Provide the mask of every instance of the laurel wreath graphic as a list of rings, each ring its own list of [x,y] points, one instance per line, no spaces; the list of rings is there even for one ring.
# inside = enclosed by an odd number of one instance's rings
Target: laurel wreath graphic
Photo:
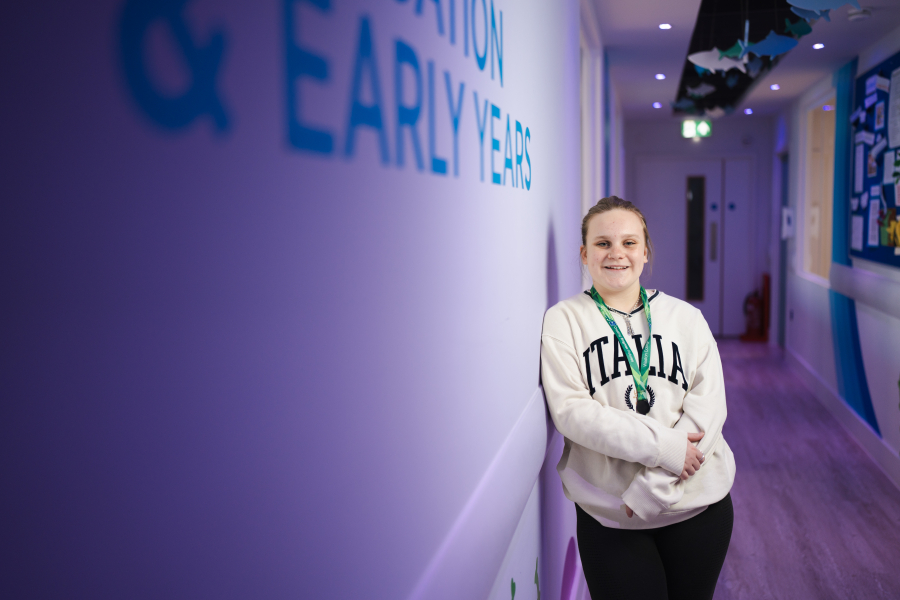
[[[633,384],[628,386],[625,392],[625,400],[626,404],[630,410],[634,411],[635,410],[630,400],[630,395],[634,387]],[[648,385],[647,390],[650,396],[649,405],[652,408],[655,402],[655,394],[651,387]]]

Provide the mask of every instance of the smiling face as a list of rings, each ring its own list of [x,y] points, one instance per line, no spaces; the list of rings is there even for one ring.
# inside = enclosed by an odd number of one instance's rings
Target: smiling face
[[[588,268],[595,288],[607,304],[621,309],[621,300],[630,298],[630,302],[634,303],[640,288],[640,278],[644,264],[648,262],[648,252],[643,230],[643,223],[638,215],[628,210],[614,209],[593,216],[588,223],[586,245],[581,248],[581,260]],[[619,299],[618,305],[611,304]]]

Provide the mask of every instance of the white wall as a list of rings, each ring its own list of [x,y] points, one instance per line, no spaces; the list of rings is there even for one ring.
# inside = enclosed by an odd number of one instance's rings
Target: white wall
[[[190,2],[172,21],[186,23],[187,44],[209,50],[193,57],[214,87],[228,122],[190,113],[193,107],[212,108],[207,96],[185,97],[186,119],[168,101],[182,97],[195,80],[166,20],[156,19],[142,38],[146,2],[107,0],[89,5],[32,2],[4,8],[1,187],[4,191],[5,306],[16,321],[4,325],[4,488],[16,491],[5,507],[18,517],[3,536],[18,551],[7,597],[290,597],[381,598],[485,596],[491,589],[532,491],[546,444],[546,423],[535,419],[541,319],[547,306],[580,290],[577,253],[580,215],[578,3],[490,0],[476,7],[502,12],[503,84],[496,53],[482,69],[464,43],[463,2],[416,2],[332,1],[327,12],[303,2]],[[529,129],[530,189],[491,183],[491,124],[496,128],[501,166],[507,115]],[[424,166],[417,169],[409,127],[401,130],[406,160],[398,164],[398,104],[417,105],[415,70],[400,62],[402,100],[397,99],[397,40],[413,48],[422,88],[417,125]],[[347,151],[355,63],[360,65],[359,104],[376,106],[373,74],[378,74],[386,163],[375,127],[359,126]],[[318,154],[289,143],[288,89],[297,89],[295,121],[331,134],[332,150]],[[286,50],[289,40],[325,61],[327,77],[291,77]],[[459,174],[455,175],[445,72],[455,98],[465,82],[459,126]],[[500,108],[480,140],[474,93]],[[537,457],[505,472],[510,449],[535,447]],[[139,80],[147,78],[165,115],[156,114]],[[447,159],[447,174],[433,172],[431,141],[437,158]],[[364,23],[368,24],[374,53],[366,59]],[[450,7],[456,7],[455,43],[450,41]],[[432,93],[427,70],[433,61],[435,78]],[[494,524],[473,534],[473,522]]]

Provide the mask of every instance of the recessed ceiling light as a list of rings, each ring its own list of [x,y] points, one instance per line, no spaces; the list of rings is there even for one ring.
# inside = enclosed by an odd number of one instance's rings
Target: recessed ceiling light
[[[664,30],[668,30],[672,28],[671,24],[665,23],[663,23],[659,25],[659,29]]]
[[[824,44],[820,43],[813,44],[813,49],[817,49],[816,50],[825,48],[824,47]]]
[[[824,111],[830,111],[834,108],[830,105],[827,105],[827,104],[822,107]]]
[[[655,78],[658,80],[663,80],[666,78],[665,74],[659,73],[655,75]]]
[[[772,84],[771,86],[770,84],[770,89],[774,91],[778,91],[780,88],[779,84]]]
[[[745,108],[744,110],[744,114],[749,115],[753,114],[753,112],[752,108]]]
[[[656,109],[660,109],[662,106],[663,105],[659,102],[655,102],[651,105]]]

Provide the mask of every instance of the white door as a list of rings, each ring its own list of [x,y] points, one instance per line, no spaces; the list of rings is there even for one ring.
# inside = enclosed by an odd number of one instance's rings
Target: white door
[[[637,157],[635,187],[632,199],[645,214],[656,252],[652,272],[641,278],[647,289],[657,288],[668,294],[687,301],[701,309],[714,335],[735,336],[745,333],[744,298],[755,289],[752,224],[754,215],[751,199],[753,195],[752,163],[750,159],[707,159],[685,160],[669,157]],[[689,244],[689,217],[692,213],[696,232],[702,231],[703,240],[694,239],[693,252],[702,252],[702,269],[688,270]],[[691,202],[704,202],[702,209],[691,210]],[[702,178],[701,192],[697,194],[697,178]],[[689,287],[689,276],[695,278],[695,284]],[[697,277],[702,279],[702,285],[696,285]]]
[[[655,251],[651,273],[641,278],[646,289],[656,288],[672,296],[686,300],[700,309],[714,334],[721,334],[721,241],[722,235],[721,218],[721,205],[723,168],[721,160],[681,160],[664,157],[645,157],[637,159],[634,201],[645,215]],[[702,214],[704,222],[702,228],[704,238],[702,242],[703,262],[701,292],[688,299],[688,228],[689,202],[704,202]],[[703,199],[688,198],[688,178],[703,178]]]
[[[721,334],[725,336],[737,336],[746,332],[746,322],[743,310],[744,299],[760,284],[754,278],[752,225],[754,221],[751,200],[753,193],[752,165],[750,159],[727,159],[725,163],[725,185],[723,205],[723,236],[722,327]]]

